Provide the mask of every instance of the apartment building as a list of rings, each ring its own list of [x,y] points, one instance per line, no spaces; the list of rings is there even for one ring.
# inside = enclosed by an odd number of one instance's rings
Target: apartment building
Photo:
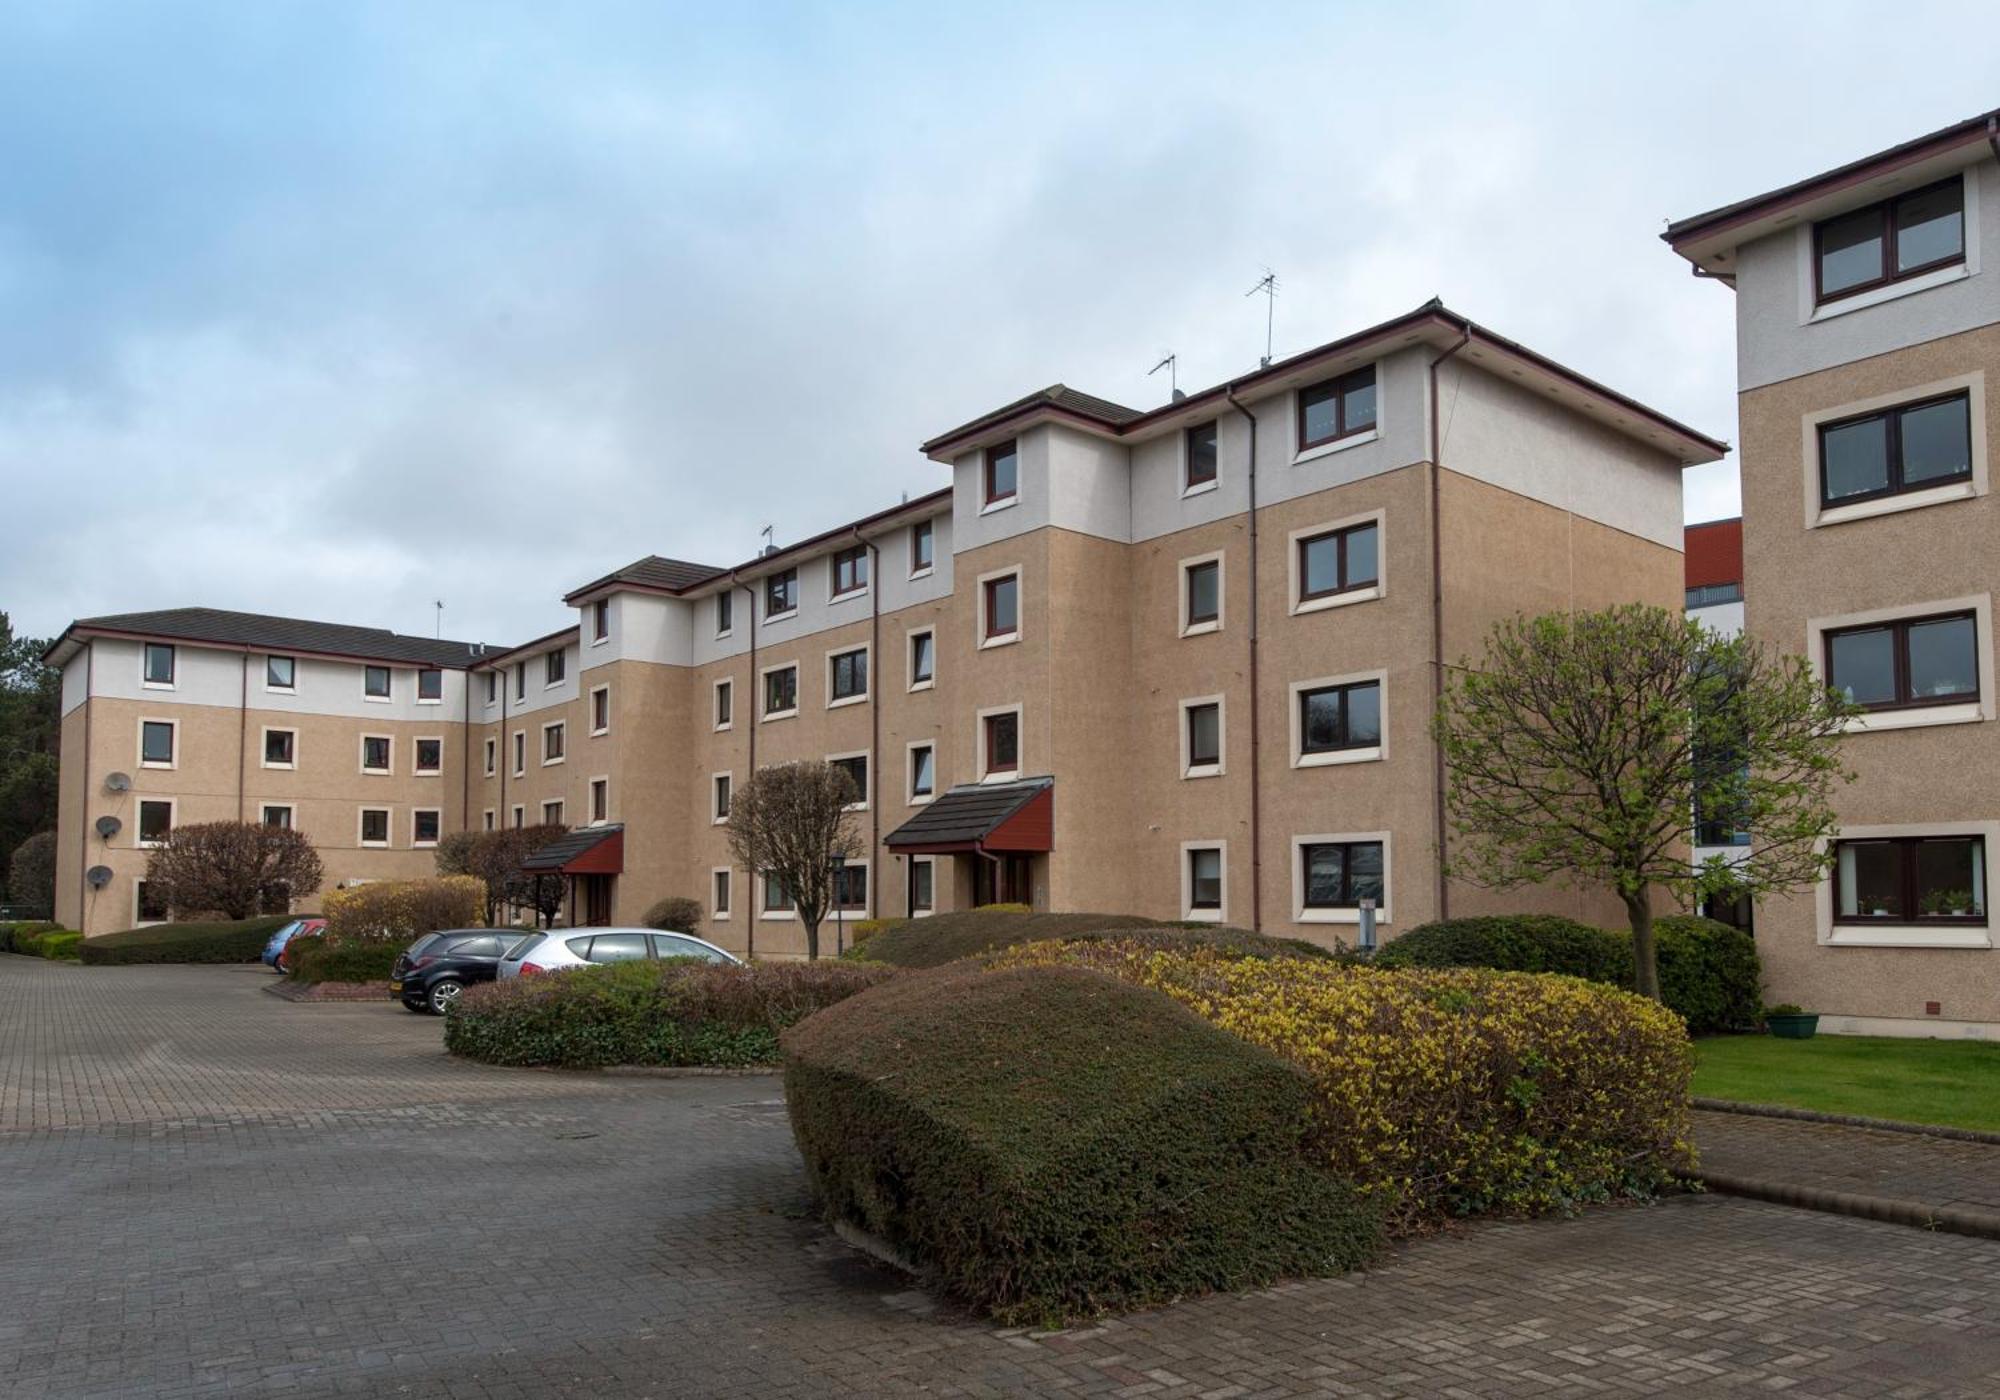
[[[1007,900],[1060,909],[1115,909],[1352,942],[1366,900],[1384,937],[1436,916],[1527,904],[1612,920],[1610,901],[1568,890],[1494,896],[1445,877],[1440,760],[1427,732],[1442,664],[1475,652],[1492,622],[1510,614],[1642,600],[1673,607],[1684,597],[1680,473],[1725,446],[1435,303],[1145,412],[1054,384],[924,442],[940,489],[729,567],[650,557],[581,585],[565,598],[578,623],[523,646],[461,657],[466,780],[460,818],[474,828],[560,820],[576,830],[539,861],[570,878],[573,922],[624,922],[667,893],[701,898],[707,936],[733,950],[777,957],[803,951],[803,931],[777,885],[732,866],[723,828],[733,792],[762,766],[805,758],[843,763],[855,778],[867,854],[845,867],[841,918],[914,914]],[[90,845],[65,808],[65,844]]]
[[[1772,997],[1820,1010],[1823,1029],[1874,1034],[1988,1034],[2000,1026],[2000,976],[1995,973],[1986,861],[2000,827],[2000,725],[1996,725],[1991,601],[2000,573],[2000,509],[1990,494],[1988,464],[2000,431],[1987,412],[1986,376],[2000,361],[2000,116],[1992,112],[1794,184],[1672,224],[1663,237],[1695,270],[1735,291],[1742,446],[1744,621],[1752,635],[1802,654],[1861,709],[1842,745],[1857,780],[1837,795],[1842,828],[1831,876],[1815,889],[1759,907],[1756,928]]]

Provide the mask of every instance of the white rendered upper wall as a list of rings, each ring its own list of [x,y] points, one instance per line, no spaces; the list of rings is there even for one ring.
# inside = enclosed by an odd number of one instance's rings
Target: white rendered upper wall
[[[144,678],[144,642],[119,638],[94,638],[63,667],[63,705],[66,712],[81,703],[86,673],[92,697],[138,700],[161,706],[204,705],[234,709],[241,706],[289,713],[400,720],[463,719],[466,673],[447,669],[440,672],[441,698],[435,702],[418,699],[415,665],[390,665],[391,693],[387,701],[364,696],[365,662],[294,657],[294,686],[288,691],[267,685],[267,657],[291,653],[212,648],[190,641],[176,641],[173,684],[148,684]]]

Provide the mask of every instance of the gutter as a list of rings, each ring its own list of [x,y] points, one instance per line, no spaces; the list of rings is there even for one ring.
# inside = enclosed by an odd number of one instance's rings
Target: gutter
[[[1431,710],[1434,718],[1442,701],[1444,667],[1440,474],[1442,463],[1438,366],[1461,351],[1472,339],[1474,327],[1465,321],[1458,341],[1431,359],[1428,368],[1429,428],[1429,512],[1432,652],[1431,663]],[[1442,745],[1431,735],[1434,775],[1434,826],[1437,920],[1449,919],[1449,887],[1446,872],[1447,821],[1446,812],[1447,778]]]
[[[1258,566],[1259,544],[1257,487],[1258,419],[1236,396],[1234,381],[1222,387],[1225,400],[1247,421],[1250,436],[1248,460],[1248,543],[1249,563],[1248,656],[1250,764],[1250,801],[1251,931],[1262,933],[1261,765],[1261,747],[1259,669],[1259,615]]]

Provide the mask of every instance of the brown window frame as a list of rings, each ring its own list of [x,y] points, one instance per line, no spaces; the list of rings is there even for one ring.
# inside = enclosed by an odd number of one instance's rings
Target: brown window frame
[[[437,775],[442,773],[442,761],[444,750],[443,740],[434,738],[418,738],[413,740],[413,775]],[[437,757],[435,764],[426,766],[423,761],[423,751],[426,744],[436,745]]]
[[[1016,571],[986,579],[982,585],[983,639],[991,641],[1020,634],[1021,593],[1020,574]],[[1003,628],[997,625],[997,592],[1004,585],[1012,585],[1014,592],[1014,616],[1011,624]]]
[[[1183,569],[1184,606],[1186,615],[1185,622],[1188,627],[1221,622],[1222,588],[1222,559],[1210,558],[1186,565]],[[1213,570],[1215,578],[1215,610],[1207,613],[1196,612],[1194,583],[1197,573],[1205,570]]]
[[[1300,538],[1296,546],[1296,563],[1299,585],[1298,602],[1304,603],[1380,586],[1381,578],[1380,521],[1371,520]],[[1313,591],[1308,586],[1307,552],[1309,547],[1330,539],[1336,544],[1336,587]],[[1351,537],[1366,531],[1377,531],[1376,568],[1374,576],[1363,582],[1349,581],[1348,545]]]
[[[542,726],[543,748],[543,763],[547,765],[566,758],[566,724],[560,720]]]
[[[359,841],[365,845],[389,845],[392,841],[392,814],[389,808],[365,807],[360,811],[359,832]],[[369,818],[372,816],[380,818],[380,836],[372,838],[369,834]]]
[[[435,808],[412,808],[412,845],[434,845],[440,840],[443,833],[442,810]],[[432,831],[428,837],[421,834],[419,823],[421,818],[427,815],[432,819]]]
[[[1377,429],[1379,422],[1379,390],[1376,364],[1369,365],[1301,387],[1295,395],[1295,422],[1298,451],[1306,451]],[[1307,438],[1306,421],[1308,400],[1323,393],[1333,398],[1335,405],[1335,432],[1328,437]],[[1368,389],[1377,390],[1375,414],[1363,425],[1350,425],[1348,421],[1348,398],[1361,388],[1364,378]]]
[[[1899,924],[1919,923],[1949,926],[1986,926],[1991,910],[1968,915],[1923,914],[1917,880],[1917,862],[1914,858],[1915,849],[1925,843],[1946,841],[1972,843],[1978,847],[1980,868],[1991,879],[1986,864],[1985,838],[1981,833],[1949,833],[1941,832],[1922,836],[1838,839],[1833,842],[1832,889],[1832,919],[1835,924],[1848,927],[1880,927],[1886,923]],[[1889,846],[1902,853],[1899,886],[1905,912],[1884,916],[1842,915],[1843,891],[1840,876],[1839,852],[1842,847],[1863,845]]]
[[[135,823],[135,841],[142,846],[152,846],[162,842],[170,835],[175,823],[175,805],[171,799],[141,799],[137,805]],[[165,828],[155,835],[147,835],[146,816],[149,808],[165,808]]]
[[[1208,701],[1184,706],[1187,746],[1187,765],[1189,769],[1204,767],[1217,767],[1221,766],[1223,743],[1221,705],[1219,701]],[[1197,751],[1195,719],[1198,712],[1213,711],[1215,715],[1215,752],[1205,758]]]
[[[362,735],[361,767],[363,772],[376,774],[393,772],[393,736],[375,735]],[[369,762],[371,745],[379,742],[382,746],[383,762],[376,764]]]
[[[711,798],[712,818],[717,821],[725,821],[729,817],[733,798],[733,775],[726,773],[713,775],[711,782],[712,793]]]
[[[982,746],[985,757],[984,771],[986,775],[1021,771],[1020,711],[1008,710],[986,715],[982,719]],[[997,751],[998,728],[1003,722],[1012,725],[1014,754],[1011,762],[1003,763],[999,761]]]
[[[936,682],[936,634],[934,629],[927,628],[911,632],[908,636],[908,683],[911,687]],[[927,666],[920,675],[918,669],[920,658]]]
[[[800,709],[800,688],[797,664],[792,664],[773,668],[763,673],[764,687],[762,716],[788,715]],[[772,706],[772,681],[783,675],[791,676],[790,703],[784,706]]]
[[[566,659],[566,649],[560,647],[545,654],[545,688],[561,684],[567,678]]]
[[[869,757],[865,754],[855,754],[828,760],[828,766],[846,773],[856,788],[857,796],[853,805],[857,807],[865,807],[870,804]],[[859,775],[853,770],[859,764]]]
[[[716,621],[715,634],[718,638],[733,633],[733,590],[727,589],[715,595],[715,606]]]
[[[1859,709],[1869,713],[1975,703],[1983,698],[1979,632],[1977,614],[1970,610],[1958,610],[1825,630],[1821,637],[1823,671],[1829,688],[1837,691],[1839,687],[1833,664],[1833,645],[1836,638],[1870,632],[1887,631],[1892,634],[1892,652],[1896,699],[1867,703],[1852,701]],[[1912,697],[1910,693],[1909,658],[1909,630],[1914,626],[1951,620],[1965,620],[1973,623],[1973,660],[1974,690],[1941,696]]]
[[[593,640],[606,640],[609,636],[609,624],[608,599],[598,599],[593,604]]]
[[[514,697],[517,701],[525,699],[526,691],[526,661],[522,660],[515,663],[514,670]]]
[[[712,887],[713,913],[717,918],[731,914],[732,894],[732,872],[726,869],[712,871]]]
[[[297,731],[292,729],[269,728],[264,731],[264,765],[295,766],[297,750]],[[273,740],[283,738],[283,751],[281,756],[274,757],[272,751]]]
[[[561,799],[544,800],[541,805],[541,825],[565,825],[565,802]]]
[[[795,612],[799,605],[799,575],[797,567],[774,572],[766,577],[764,595],[766,621]],[[781,591],[787,599],[786,605],[782,607],[774,606]]]
[[[441,702],[443,697],[442,670],[435,668],[422,668],[417,671],[417,700],[429,702]]]
[[[1018,439],[1010,439],[986,448],[983,459],[983,504],[990,505],[1018,499],[1020,466]],[[1003,493],[996,492],[995,463],[1005,458],[1011,458],[1013,462],[1013,480],[1009,490]]]
[[[177,724],[173,721],[148,719],[141,722],[139,755],[141,764],[173,765],[177,762],[178,742]],[[167,751],[164,759],[148,756],[146,749],[147,731],[157,728],[164,729],[167,735]]]
[[[1381,747],[1382,707],[1381,701],[1382,683],[1379,678],[1299,689],[1296,694],[1299,753],[1301,757]],[[1342,696],[1341,715],[1342,742],[1318,747],[1313,746],[1308,737],[1307,715],[1308,703],[1312,697],[1336,692]],[[1361,690],[1374,690],[1377,695],[1377,734],[1371,741],[1359,741],[1352,739],[1348,695]]]
[[[914,577],[934,568],[935,558],[934,521],[926,519],[915,523],[911,528],[909,574]]]
[[[861,646],[836,652],[828,657],[828,703],[847,700],[865,700],[870,694],[870,680],[869,647]],[[858,679],[858,689],[842,689],[842,670],[846,670],[846,684],[852,688]]]
[[[733,679],[723,679],[714,686],[715,693],[713,727],[717,728],[733,725]]]
[[[829,558],[829,589],[831,598],[840,598],[863,592],[869,587],[868,566],[868,549],[866,545],[858,544],[834,552]],[[844,572],[847,579],[846,584],[842,582]]]
[[[1969,389],[1964,389],[1818,424],[1816,430],[1821,508],[1832,509],[1971,481],[1973,474],[1970,450],[1964,472],[1931,478],[1914,485],[1904,481],[1902,417],[1909,413],[1957,401],[1966,415],[1966,440],[1970,448],[1974,441]],[[1827,493],[1826,434],[1877,419],[1885,420],[1885,444],[1888,485],[1882,489],[1832,498]]]
[[[1184,457],[1183,492],[1214,483],[1219,479],[1220,419],[1212,419],[1203,423],[1192,425],[1184,430],[1183,449]],[[1208,473],[1204,476],[1195,475],[1195,446],[1196,434],[1209,434],[1213,439]]]
[[[393,669],[386,666],[364,665],[364,697],[374,699],[391,699],[393,695]],[[383,689],[378,693],[372,689],[370,682],[377,673],[383,678]]]
[[[911,745],[908,751],[909,798],[932,798],[936,796],[937,782],[937,761],[936,746],[933,741]],[[916,784],[925,771],[918,755],[926,755],[929,761],[928,786],[920,788]]]
[[[1190,846],[1185,853],[1188,864],[1188,907],[1190,911],[1221,911],[1223,907],[1224,853],[1220,845]],[[1199,894],[1200,877],[1195,864],[1196,858],[1204,855],[1213,856],[1216,862],[1215,895],[1212,901],[1202,899]]]
[[[1962,265],[1966,262],[1965,236],[1966,231],[1964,175],[1955,174],[1925,186],[1903,192],[1870,205],[1832,215],[1815,222],[1812,237],[1812,252],[1815,305],[1826,305],[1951,266]],[[1897,205],[1955,184],[1959,190],[1960,246],[1957,253],[1902,271],[1895,271],[1897,256],[1897,231],[1894,210]],[[1882,276],[1828,294],[1823,287],[1823,238],[1827,225],[1875,212],[1881,220]]]
[[[261,824],[268,828],[292,829],[295,808],[290,804],[263,804],[261,808]],[[273,812],[283,812],[284,820],[276,823],[271,819]]]
[[[589,782],[589,800],[590,820],[595,823],[608,821],[608,796],[609,782],[608,778],[595,778]]]
[[[610,692],[608,687],[597,687],[590,692],[591,718],[591,732],[595,735],[601,735],[609,731],[610,725]]]
[[[1299,863],[1299,892],[1301,907],[1308,910],[1335,910],[1358,909],[1360,897],[1353,893],[1353,871],[1352,852],[1359,848],[1373,847],[1381,854],[1383,889],[1377,899],[1378,906],[1387,903],[1387,843],[1379,840],[1357,840],[1353,841],[1311,841],[1298,843],[1296,859]],[[1344,853],[1342,862],[1343,898],[1332,902],[1314,902],[1311,892],[1310,853],[1315,850],[1329,847],[1341,849]]]

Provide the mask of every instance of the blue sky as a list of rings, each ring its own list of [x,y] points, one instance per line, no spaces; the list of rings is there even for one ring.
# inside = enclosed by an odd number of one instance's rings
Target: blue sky
[[[51,634],[76,615],[178,605],[237,607],[429,632],[442,597],[448,634],[505,643],[560,626],[562,591],[649,551],[727,564],[751,554],[766,523],[784,543],[944,483],[915,444],[939,430],[1053,380],[1144,407],[1166,396],[1148,367],[1171,349],[1190,387],[1253,368],[1263,342],[1262,304],[1242,295],[1268,265],[1279,273],[1278,353],[1333,338],[1441,295],[1458,310],[1705,430],[1735,438],[1731,296],[1690,276],[1657,239],[1662,223],[1802,176],[2000,104],[1984,6],[1859,4],[1133,6],[69,4],[0,9],[0,604],[24,631]],[[1735,511],[1734,463],[1688,475],[1691,520]]]

